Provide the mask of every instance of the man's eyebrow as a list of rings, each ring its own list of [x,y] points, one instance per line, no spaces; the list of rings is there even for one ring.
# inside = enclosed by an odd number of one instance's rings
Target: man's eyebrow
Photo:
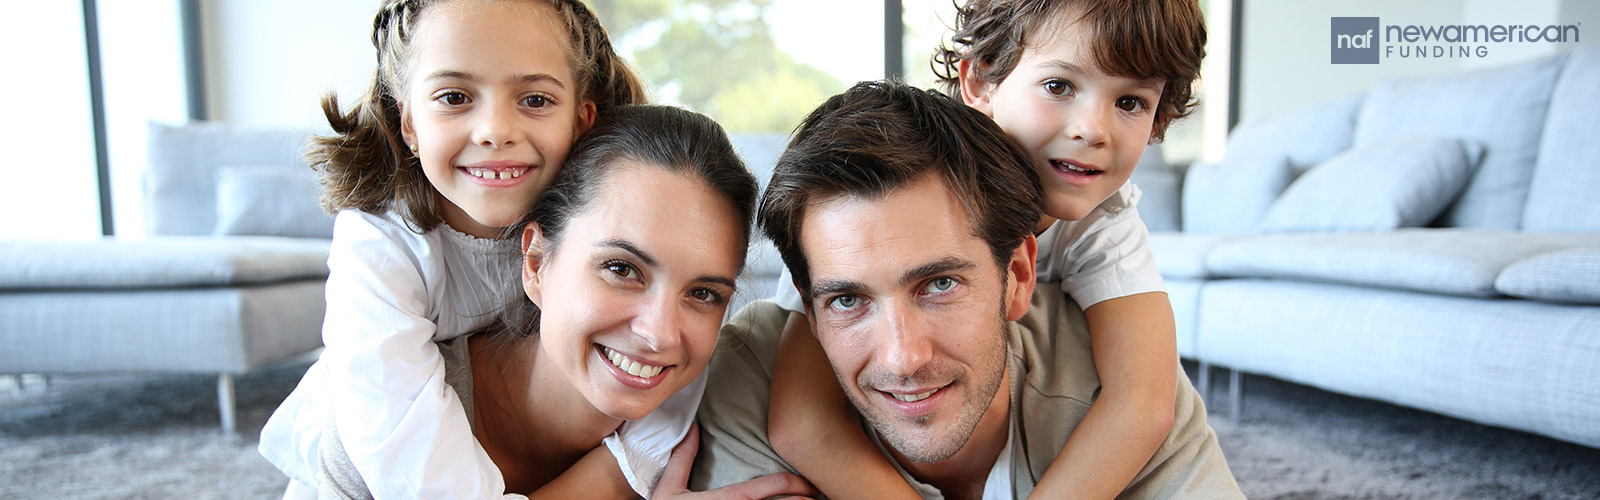
[[[632,254],[648,267],[657,267],[657,261],[652,257],[643,251],[636,245],[628,241],[619,239],[607,239],[596,243],[596,246],[610,248],[614,248],[623,250]]]
[[[849,294],[861,294],[865,292],[867,288],[859,282],[850,280],[826,278],[822,278],[813,281],[811,288],[811,294],[812,298],[836,295]]]
[[[973,261],[951,256],[910,269],[900,276],[900,286],[907,286],[927,279],[932,277],[957,271],[965,271],[977,268],[977,264]]]

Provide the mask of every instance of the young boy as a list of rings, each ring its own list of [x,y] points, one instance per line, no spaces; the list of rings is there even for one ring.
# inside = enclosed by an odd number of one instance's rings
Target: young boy
[[[1172,427],[1177,359],[1172,312],[1147,244],[1148,233],[1134,208],[1140,193],[1128,180],[1147,144],[1161,140],[1169,123],[1192,112],[1191,83],[1198,77],[1206,36],[1200,8],[1194,0],[971,0],[958,11],[951,47],[940,47],[933,59],[945,91],[992,118],[1033,157],[1044,191],[1044,215],[1038,223],[1040,281],[1061,281],[1063,290],[1084,308],[1102,389],[1092,407],[1033,491],[1038,498],[1115,498],[1141,470]],[[812,335],[796,290],[780,285],[779,304],[792,311],[774,368],[769,434],[774,450],[822,491],[835,498],[918,498],[854,423],[817,340]]]

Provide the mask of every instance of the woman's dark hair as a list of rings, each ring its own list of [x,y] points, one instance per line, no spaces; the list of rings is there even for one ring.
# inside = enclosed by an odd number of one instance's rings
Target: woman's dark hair
[[[372,42],[377,51],[377,69],[362,99],[344,111],[332,92],[322,97],[322,108],[334,135],[313,137],[308,143],[307,162],[320,174],[322,187],[321,204],[327,212],[355,209],[377,214],[396,209],[419,233],[431,230],[443,221],[438,192],[426,178],[418,160],[402,140],[398,99],[405,95],[414,35],[419,21],[428,9],[449,0],[385,0],[373,22]],[[646,103],[646,90],[638,77],[614,51],[607,34],[592,11],[579,0],[533,0],[553,11],[566,31],[566,57],[577,81],[577,99],[595,102],[597,116],[603,116],[617,106]]]
[[[753,223],[758,187],[757,181],[737,154],[722,127],[709,117],[691,111],[668,106],[636,105],[619,107],[599,118],[593,127],[580,138],[550,186],[519,221],[507,228],[508,237],[519,237],[528,223],[538,223],[548,246],[543,257],[547,261],[554,256],[572,218],[586,210],[595,200],[608,195],[603,190],[606,178],[625,163],[648,166],[697,179],[732,204],[736,211],[743,237],[739,248],[747,248]],[[504,280],[517,285],[507,296],[515,298],[502,313],[502,325],[508,334],[525,336],[537,334],[538,310],[524,294],[519,279]],[[741,255],[740,268],[742,272],[744,260]]]

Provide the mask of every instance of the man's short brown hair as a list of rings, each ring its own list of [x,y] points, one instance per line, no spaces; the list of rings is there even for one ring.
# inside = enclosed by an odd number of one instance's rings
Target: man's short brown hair
[[[1015,69],[1025,48],[1050,41],[1048,30],[1058,29],[1072,22],[1081,22],[1087,29],[1095,64],[1108,74],[1142,80],[1158,78],[1166,81],[1162,97],[1156,105],[1152,139],[1159,142],[1172,121],[1190,114],[1194,110],[1193,82],[1198,79],[1207,36],[1203,16],[1196,0],[972,0],[959,7],[950,43],[936,49],[932,64],[941,86],[952,96],[959,96],[959,62],[970,61],[972,74],[990,84],[999,84]]]
[[[806,208],[828,200],[849,195],[875,200],[926,175],[939,175],[966,210],[973,235],[983,239],[1002,268],[1026,236],[1031,235],[1040,217],[1041,186],[1027,154],[988,117],[950,97],[895,82],[862,82],[825,102],[804,119],[779,161],[759,206],[758,221],[779,252],[807,304],[811,301],[809,267],[801,248],[799,232]]]

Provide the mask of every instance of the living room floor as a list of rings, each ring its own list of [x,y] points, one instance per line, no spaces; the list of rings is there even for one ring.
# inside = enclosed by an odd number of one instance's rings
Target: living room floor
[[[1352,398],[1263,377],[1246,376],[1243,420],[1236,424],[1228,419],[1224,371],[1215,371],[1210,420],[1242,489],[1251,499],[1600,499],[1600,450],[1515,431],[1494,428],[1373,401]],[[309,365],[302,360],[236,378],[241,437],[222,437],[217,423],[215,377],[200,375],[134,376],[55,376],[48,384],[33,382],[14,392],[0,389],[0,498],[280,498],[286,480],[255,452],[256,434],[278,402],[289,393]],[[1185,362],[1192,379],[1196,366]]]

